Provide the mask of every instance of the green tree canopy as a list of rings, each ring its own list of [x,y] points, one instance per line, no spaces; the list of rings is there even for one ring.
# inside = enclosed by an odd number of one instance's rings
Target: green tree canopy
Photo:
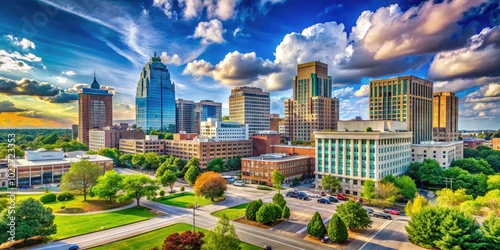
[[[365,209],[358,203],[354,201],[350,200],[337,206],[336,211],[338,216],[343,220],[346,225],[350,230],[361,229],[365,229],[370,227],[372,223]]]
[[[120,164],[119,158],[120,156],[118,149],[114,148],[102,148],[97,151],[97,154],[103,156],[113,159],[113,163],[116,164]]]
[[[256,214],[256,220],[261,223],[264,224],[269,224],[273,222],[276,218],[276,211],[275,206],[277,206],[277,205],[270,203],[266,204],[265,204],[260,207]]]
[[[247,220],[251,220],[256,221],[256,215],[262,205],[263,205],[261,201],[259,200],[254,200],[249,203],[245,211],[245,215]]]
[[[420,183],[421,179],[420,181],[419,169],[424,165],[420,162],[411,162],[405,174],[414,180],[416,181],[414,182]]]
[[[408,217],[410,217],[414,214],[418,213],[422,208],[427,206],[429,205],[429,201],[426,200],[424,196],[420,195],[418,195],[413,201],[409,201],[405,207],[405,212]]]
[[[144,160],[146,165],[142,165],[147,169],[156,169],[158,168],[160,164],[160,160],[158,155],[156,153],[152,152],[149,152],[144,154]]]
[[[477,157],[478,153],[478,151],[473,149],[468,148],[464,148],[463,153],[463,158],[473,158]]]
[[[193,185],[198,177],[200,175],[201,171],[199,167],[195,165],[191,165],[186,172],[184,176],[184,179],[187,181],[189,185]],[[188,165],[189,167],[189,162]]]
[[[119,157],[119,160],[121,164],[128,167],[132,165],[132,159],[134,155],[130,154],[123,154],[123,155]]]
[[[207,170],[210,171],[219,172],[223,172],[226,170],[225,166],[226,166],[223,158],[218,157],[211,160],[207,163]]]
[[[488,176],[487,185],[488,190],[500,189],[500,174],[496,174],[498,175],[494,175]]]
[[[285,176],[277,169],[272,172],[271,181],[272,179],[272,185],[280,192],[281,188],[282,189],[281,185],[283,182],[285,178]]]
[[[372,199],[375,197],[375,183],[373,180],[369,179],[367,180],[365,180],[363,184],[363,188],[360,196],[368,201],[368,204],[370,204]]]
[[[143,197],[152,198],[156,196],[156,192],[159,188],[157,181],[152,179],[147,176],[140,174],[133,174],[125,177],[123,181],[123,185],[122,189],[123,193],[117,199],[118,202],[122,202],[122,201],[135,199],[138,208],[140,205],[140,199]]]
[[[309,222],[307,226],[307,230],[310,235],[315,237],[318,238],[322,238],[327,232],[326,228],[319,212],[315,212],[313,216]]]
[[[272,199],[273,203],[281,207],[282,208],[284,208],[285,207],[287,203],[282,194],[278,193],[276,193],[273,197]]]
[[[282,211],[282,218],[283,218],[287,220],[290,218],[290,211],[289,207],[285,205]]]
[[[376,188],[375,193],[375,197],[380,200],[383,201],[383,205],[382,209],[386,204],[391,204],[395,202],[396,196],[400,191],[394,184],[389,182],[390,183],[380,183]]]
[[[122,188],[123,176],[118,173],[114,170],[106,172],[103,176],[98,177],[97,182],[91,189],[91,194],[96,196],[100,198],[108,198],[111,205],[113,198],[116,198],[117,194]]]
[[[391,183],[395,184],[396,180],[396,178],[391,174],[384,176],[381,182],[382,183],[386,183],[384,184]]]
[[[418,191],[418,190],[414,181],[408,176],[401,176],[397,178],[396,178],[394,183],[399,190],[400,188],[400,193],[405,197],[409,199],[413,199]]]
[[[490,213],[490,215],[485,219],[481,228],[487,243],[488,244],[485,249],[497,249],[500,244],[500,217],[496,216],[495,215],[494,213]]]
[[[436,192],[437,196],[437,204],[441,206],[450,207],[454,207],[458,206],[463,202],[470,200],[474,200],[473,199],[472,195],[467,194],[465,189],[461,188],[456,190],[457,191],[452,191],[451,189],[445,188],[446,189],[439,190]]]
[[[348,237],[348,232],[347,227],[340,217],[336,214],[333,214],[330,220],[328,228],[328,235],[331,241],[335,243],[342,243],[347,241]]]
[[[421,168],[418,170],[419,178],[422,182],[432,185],[438,185],[442,183],[443,181],[442,176],[443,178],[443,170],[437,161],[433,159],[425,159]]]
[[[451,163],[452,166],[456,166],[468,171],[468,172],[472,174],[481,173],[488,175],[494,174],[494,170],[491,167],[488,162],[482,159],[478,160],[477,160],[473,158],[467,158],[463,159],[457,160]]]
[[[82,192],[84,196],[84,202],[91,187],[97,183],[98,177],[102,175],[104,171],[100,165],[86,160],[82,160],[72,164],[68,172],[62,175],[61,184],[60,188],[64,191],[73,191],[77,190]]]
[[[134,155],[131,160],[132,165],[142,168],[145,168],[146,164],[145,157],[144,159],[144,154],[140,154],[138,153]]]
[[[159,178],[159,182],[165,187],[167,186],[170,188],[170,192],[173,192],[173,188],[175,183],[177,180],[177,175],[173,172],[170,169],[163,173],[163,175]]]
[[[336,178],[335,178],[329,174],[324,176],[323,176],[321,180],[321,183],[323,190],[330,192],[330,194],[332,194],[341,188],[341,183],[340,179]]]
[[[492,150],[498,152],[496,155],[488,155],[485,159],[490,165],[496,173],[499,173],[500,171],[500,152],[496,150]]]
[[[202,246],[202,250],[237,250],[241,249],[239,245],[240,245],[240,241],[237,234],[233,224],[231,224],[227,216],[224,214],[221,219],[218,220],[216,225],[212,232],[211,230],[203,237],[204,243]]]

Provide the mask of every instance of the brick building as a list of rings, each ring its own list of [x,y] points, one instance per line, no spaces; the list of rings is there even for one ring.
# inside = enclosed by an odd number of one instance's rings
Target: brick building
[[[146,135],[146,139],[121,139],[119,142],[119,151],[124,154],[134,154],[139,153],[144,154],[150,152],[156,153],[159,155],[165,154],[165,140],[159,139],[157,135]]]
[[[134,130],[129,128],[127,123],[122,123],[119,125],[115,125],[110,127],[106,127],[102,129],[93,129],[89,131],[89,150],[93,151],[97,151],[102,148],[119,148],[120,140],[123,139],[141,139],[145,137],[144,131],[138,130]]]
[[[258,156],[269,153],[272,153],[272,148],[271,150],[272,145],[279,144],[280,142],[280,135],[275,131],[270,130],[272,131],[262,131],[256,134],[252,137],[253,145],[253,156]]]
[[[463,142],[464,145],[462,146],[465,148],[475,149],[479,146],[483,146],[485,141],[484,139],[478,138],[472,138],[468,139],[464,139]]]

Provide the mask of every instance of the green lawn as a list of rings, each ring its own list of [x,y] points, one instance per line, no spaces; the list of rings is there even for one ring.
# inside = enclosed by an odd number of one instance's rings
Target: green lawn
[[[221,218],[224,215],[222,214],[226,214],[229,219],[232,220],[233,220],[240,217],[245,216],[245,211],[248,205],[248,203],[246,203],[233,207],[229,208],[219,211],[212,213],[213,216]]]
[[[137,208],[135,207],[119,211],[98,214],[88,215],[55,216],[55,223],[57,226],[57,234],[52,235],[52,239],[57,240],[83,234],[101,230],[103,226],[107,229],[123,225],[148,219],[156,216],[156,214],[150,212],[145,208]]]
[[[192,225],[187,224],[183,223],[179,223],[159,229],[127,239],[108,244],[98,247],[92,249],[98,250],[117,249],[124,250],[131,249],[129,250],[144,249],[150,249],[155,247],[159,247],[161,249],[163,242],[167,236],[176,232],[181,233],[187,230],[192,230]],[[258,250],[263,248],[243,242],[240,245],[242,250]],[[196,231],[207,232],[207,230],[197,227]]]
[[[189,204],[193,204],[195,203],[199,205],[197,206],[202,206],[214,203],[209,199],[207,199],[195,196],[193,193],[189,192],[182,192],[184,193],[180,193],[167,196],[166,195],[164,199],[158,198],[156,198],[155,201],[164,204],[178,207],[187,208]]]

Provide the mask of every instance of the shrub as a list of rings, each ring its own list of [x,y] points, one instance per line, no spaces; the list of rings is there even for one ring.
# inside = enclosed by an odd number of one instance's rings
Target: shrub
[[[281,207],[279,205],[273,204],[272,203],[275,212],[275,216],[274,221],[278,220],[282,218],[283,211]]]
[[[282,211],[282,218],[286,219],[288,220],[290,216],[290,211],[289,207],[285,205],[285,206]]]
[[[245,211],[245,215],[247,220],[250,220],[255,221],[256,219],[256,215],[261,206],[263,205],[261,201],[259,200],[255,200],[251,202],[250,202],[247,207]]]
[[[183,184],[180,188],[180,192],[184,192],[185,191],[185,187]]]
[[[48,203],[56,201],[56,194],[52,193],[46,193],[48,194],[44,194],[39,198],[41,202],[45,204]]]
[[[307,230],[310,235],[316,237],[316,238],[320,238],[324,236],[327,232],[326,228],[324,224],[320,214],[317,212],[315,212],[313,216],[307,226]]]
[[[161,190],[159,193],[159,195],[163,198],[165,195],[165,190]]]
[[[256,189],[261,190],[272,190],[272,188],[267,186],[263,186],[261,185],[256,187],[258,188]]]
[[[67,192],[62,192],[57,195],[57,200],[61,202],[68,200],[72,200],[74,197],[73,193],[69,192],[65,191]]]
[[[276,213],[276,208],[275,210],[276,205],[272,204],[268,203],[270,204],[265,204],[261,206],[257,212],[256,216],[256,220],[261,223],[263,224],[267,224],[271,223],[275,220],[276,216],[275,211]]]
[[[328,231],[328,235],[332,242],[337,243],[341,243],[347,241],[348,237],[348,232],[347,228],[345,224],[342,220],[337,214],[333,214],[329,223]]]
[[[287,203],[282,194],[278,193],[276,193],[273,197],[273,203],[279,206],[281,207],[279,208],[284,208],[284,207],[286,204]]]

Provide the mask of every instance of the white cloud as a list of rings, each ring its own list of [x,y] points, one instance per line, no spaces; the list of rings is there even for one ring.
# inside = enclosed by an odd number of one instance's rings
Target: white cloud
[[[240,27],[236,28],[233,32],[233,37],[237,38],[238,37],[249,37],[252,35],[244,33],[243,32],[243,28]]]
[[[201,42],[202,44],[221,43],[225,42],[223,35],[226,31],[223,27],[222,23],[218,19],[214,19],[208,22],[200,22],[196,28],[193,37],[196,38],[202,38]]]
[[[332,96],[341,99],[349,98],[352,94],[354,89],[353,87],[345,87],[347,88],[343,88],[335,90],[332,92]]]
[[[33,67],[27,64],[26,62],[39,62],[43,59],[31,53],[30,53],[23,55],[16,51],[11,53],[5,50],[0,50],[0,70],[2,71],[6,71],[17,70],[26,72],[32,69]]]
[[[172,9],[173,7],[173,0],[154,0],[153,2],[153,6],[157,7],[163,10],[163,11],[167,17],[172,18],[177,15],[176,14]],[[144,14],[144,11],[143,12]]]
[[[24,50],[31,49],[29,48],[34,49],[36,48],[35,43],[25,38],[22,38],[20,41],[19,38],[15,37],[12,35],[6,35],[3,37],[5,37],[12,41],[14,45],[22,47]]]
[[[185,19],[191,19],[200,17],[205,10],[209,19],[216,18],[223,20],[229,19],[233,17],[235,13],[236,5],[239,1],[235,0],[177,0],[178,5],[175,5],[176,2],[172,0],[153,0],[153,6],[161,9],[169,19],[176,19],[178,15],[174,9],[177,7],[182,11],[180,12]]]
[[[72,77],[76,75],[77,75],[77,73],[71,70],[67,71],[62,71],[61,74],[66,75],[70,77]]]
[[[175,54],[171,56],[166,53],[168,52],[162,52],[161,56],[160,56],[162,63],[167,64],[171,64],[178,65],[182,64],[181,59],[179,56],[180,55]]]
[[[188,74],[192,75],[198,79],[204,76],[210,76],[211,72],[214,68],[213,65],[208,62],[204,60],[195,60],[193,61],[188,63],[183,71],[183,74]]]
[[[367,85],[362,85],[359,89],[354,92],[354,96],[357,97],[366,97],[368,96],[370,91],[370,87],[369,84],[365,84]]]
[[[484,76],[486,77],[472,78],[466,78],[468,79],[461,78],[453,80],[447,81],[440,81],[434,82],[434,92],[446,91],[453,92],[457,93],[470,88],[480,86],[484,86],[489,84],[493,82],[500,82],[500,77],[490,77]]]
[[[65,77],[59,76],[55,76],[56,79],[58,83],[64,84],[66,83],[68,79]]]

